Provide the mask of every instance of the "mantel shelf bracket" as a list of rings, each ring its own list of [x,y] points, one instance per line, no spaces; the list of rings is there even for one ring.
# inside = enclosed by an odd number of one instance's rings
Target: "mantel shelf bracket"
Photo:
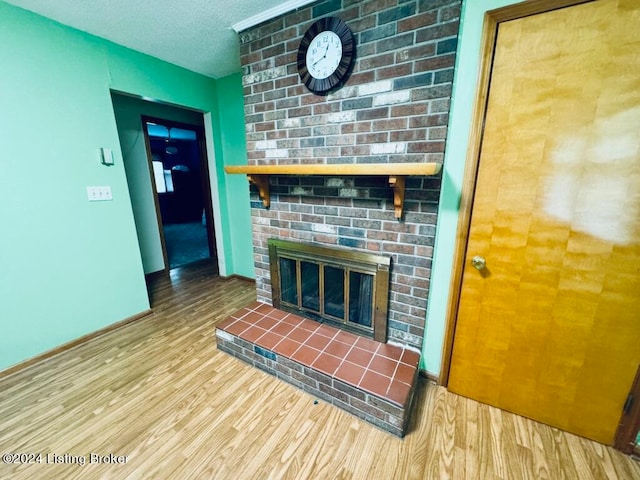
[[[261,174],[248,174],[247,177],[248,181],[254,184],[258,189],[259,196],[262,201],[264,208],[270,208],[270,198],[269,179],[269,175]]]
[[[403,212],[405,195],[405,186],[406,176],[389,176],[388,182],[394,193],[394,205],[395,215],[396,219],[400,220],[402,216]]]
[[[395,217],[401,221],[404,207],[406,177],[410,175],[424,176],[437,175],[441,170],[442,164],[435,162],[428,162],[424,163],[359,164],[305,164],[283,165],[245,165],[225,166],[225,172],[229,174],[246,174],[249,181],[257,187],[260,198],[265,208],[269,208],[270,204],[269,175],[295,175],[302,176],[313,175],[336,176],[366,175],[373,176],[387,176],[389,185],[393,189]]]

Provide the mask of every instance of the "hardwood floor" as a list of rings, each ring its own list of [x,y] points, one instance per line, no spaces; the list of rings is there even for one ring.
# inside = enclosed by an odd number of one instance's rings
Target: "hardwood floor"
[[[15,479],[280,479],[508,479],[640,479],[640,465],[616,450],[455,395],[423,379],[420,383],[409,434],[401,440],[316,399],[216,349],[213,326],[238,308],[255,300],[255,286],[240,279],[221,280],[202,264],[173,271],[172,278],[154,278],[151,293],[154,314],[0,380],[0,453],[41,454],[41,464],[0,464],[0,478]],[[90,463],[92,452],[111,462],[123,461],[127,463]]]

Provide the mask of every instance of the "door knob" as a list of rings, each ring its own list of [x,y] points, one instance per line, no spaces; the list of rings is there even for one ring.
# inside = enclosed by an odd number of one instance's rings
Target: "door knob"
[[[484,257],[480,256],[474,256],[472,260],[472,266],[478,270],[483,270],[486,266],[486,261]]]

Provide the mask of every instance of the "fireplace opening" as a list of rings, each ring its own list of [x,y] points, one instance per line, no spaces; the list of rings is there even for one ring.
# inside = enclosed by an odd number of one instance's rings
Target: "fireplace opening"
[[[327,323],[342,329],[368,337],[380,342],[386,342],[387,332],[390,257],[368,253],[283,240],[272,239],[268,240],[269,249],[273,307],[295,313],[322,323]]]

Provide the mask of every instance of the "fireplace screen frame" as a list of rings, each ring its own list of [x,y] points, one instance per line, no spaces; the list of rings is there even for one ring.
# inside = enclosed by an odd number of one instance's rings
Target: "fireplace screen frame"
[[[391,257],[365,252],[278,239],[268,239],[273,307],[298,314],[375,340],[382,343],[387,342],[387,325],[389,294]],[[349,306],[351,273],[360,274],[363,279],[366,274],[372,277],[372,290],[370,326],[350,321]],[[324,300],[325,288],[323,280],[325,267],[344,269],[344,312],[343,319],[326,313]],[[319,266],[318,289],[318,310],[303,306],[301,263],[315,264]],[[296,289],[295,304],[282,299],[281,274],[281,259],[295,260]]]

